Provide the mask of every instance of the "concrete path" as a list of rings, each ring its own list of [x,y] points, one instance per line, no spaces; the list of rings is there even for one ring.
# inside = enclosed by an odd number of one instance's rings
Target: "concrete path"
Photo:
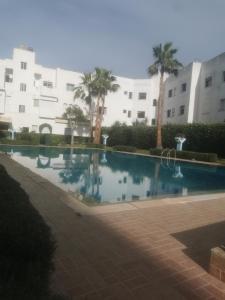
[[[120,300],[183,299],[225,299],[225,285],[207,273],[210,249],[225,242],[225,196],[221,194],[212,199],[203,195],[195,201],[168,200],[155,202],[143,202],[120,206],[115,205],[110,208],[96,209],[87,209],[85,205],[81,205],[51,183],[18,164],[5,155],[0,155],[0,164],[5,166],[9,174],[18,181],[30,196],[31,201],[51,227],[58,244],[55,259],[55,273],[52,282],[52,288],[59,292],[68,296],[72,299],[116,299]]]

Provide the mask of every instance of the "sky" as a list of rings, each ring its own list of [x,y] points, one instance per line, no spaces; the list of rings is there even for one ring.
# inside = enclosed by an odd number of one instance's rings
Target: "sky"
[[[36,53],[37,63],[47,67],[57,67],[82,72],[92,71],[96,66],[110,69],[115,75],[133,78],[147,78],[147,67],[153,63],[152,48],[160,43],[171,41],[178,50],[177,58],[185,65],[193,61],[205,61],[225,51],[225,0],[0,0],[0,35],[1,39],[0,58],[10,58],[14,47],[24,44],[33,47]]]

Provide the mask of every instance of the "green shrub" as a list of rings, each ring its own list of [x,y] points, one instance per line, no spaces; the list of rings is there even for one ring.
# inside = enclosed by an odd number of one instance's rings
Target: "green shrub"
[[[166,125],[162,127],[162,132],[163,148],[176,148],[175,135],[180,134],[185,135],[186,139],[185,143],[183,145],[184,151],[200,152],[217,153],[221,157],[225,157],[225,124],[188,124],[184,125]],[[103,128],[103,131],[109,135],[108,144],[110,146],[121,145],[133,146],[140,149],[148,149],[156,147],[156,127],[152,127],[146,126],[142,124],[138,124],[134,126],[126,126],[125,124],[116,123],[112,127],[108,128]]]
[[[101,144],[96,144],[88,143],[87,142],[86,147],[89,148],[104,149],[105,147],[105,146]]]
[[[177,156],[175,157],[179,158],[184,159],[201,161],[210,162],[215,162],[219,159],[218,158],[217,154],[213,153],[205,153],[186,151],[176,151],[176,155],[175,153],[173,149],[172,151],[170,148],[171,153],[170,151],[171,157]],[[163,150],[157,149],[150,149],[149,153],[152,155],[161,156],[166,157],[168,153],[169,149],[161,149]]]
[[[136,147],[123,145],[116,145],[118,146],[114,146],[113,149],[113,150],[117,151],[130,152],[134,152],[132,153],[136,152]]]

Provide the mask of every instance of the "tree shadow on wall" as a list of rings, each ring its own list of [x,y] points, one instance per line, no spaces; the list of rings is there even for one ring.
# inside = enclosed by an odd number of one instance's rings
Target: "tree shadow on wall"
[[[33,207],[29,201],[28,195],[24,192],[18,183],[8,175],[4,168],[0,165],[0,256],[0,299],[9,300],[51,300],[57,300],[64,299],[59,296],[52,294],[50,290],[50,278],[53,271],[53,257],[56,245],[49,227],[47,226],[37,210]]]
[[[195,261],[205,269],[208,271],[210,259],[210,252],[212,248],[225,244],[225,221],[216,223],[186,231],[181,232],[173,234],[174,237],[187,247],[183,250],[185,254]]]

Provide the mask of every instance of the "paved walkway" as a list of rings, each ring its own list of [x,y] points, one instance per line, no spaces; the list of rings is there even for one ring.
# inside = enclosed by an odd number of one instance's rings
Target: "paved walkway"
[[[220,195],[214,200],[203,201],[181,202],[177,201],[165,203],[158,205],[147,203],[131,209],[123,207],[121,211],[99,213],[95,211],[89,214],[81,207],[75,203],[72,210],[65,202],[69,200],[64,192],[42,178],[32,173],[5,156],[0,154],[0,163],[5,166],[9,174],[19,181],[30,197],[32,203],[40,212],[51,227],[58,243],[55,259],[56,270],[53,280],[52,287],[59,292],[69,296],[69,299],[117,299],[122,300],[181,299],[225,299],[225,285],[212,277],[206,272],[209,261],[210,249],[225,242],[225,197]],[[82,212],[81,216],[78,211]]]

